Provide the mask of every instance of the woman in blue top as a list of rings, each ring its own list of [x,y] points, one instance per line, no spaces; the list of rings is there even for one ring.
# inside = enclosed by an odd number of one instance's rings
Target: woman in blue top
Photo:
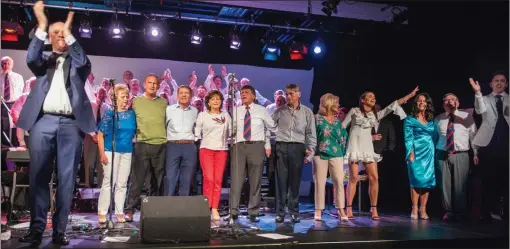
[[[412,109],[412,114],[405,119],[404,124],[404,136],[406,151],[406,155],[411,192],[412,206],[411,219],[418,219],[418,210],[419,210],[421,219],[429,219],[426,209],[430,189],[435,187],[436,183],[434,168],[434,154],[435,150],[434,135],[435,129],[433,104],[430,96],[425,93],[421,93],[414,99]],[[418,209],[418,202],[420,202],[421,207]]]
[[[133,145],[132,142],[136,129],[136,123],[134,110],[128,109],[129,91],[126,85],[117,84],[112,92],[111,99],[117,103],[118,113],[115,118],[115,126],[113,122],[114,111],[110,109],[105,112],[97,128],[98,132],[98,144],[100,155],[100,159],[104,170],[102,185],[98,205],[98,219],[101,226],[106,222],[106,217],[110,204],[111,186],[110,182],[112,162],[113,129],[115,129],[115,150],[113,172],[113,182],[115,189],[115,194],[114,198],[115,206],[115,212],[118,222],[125,222],[123,210],[127,189],[127,182],[130,174]],[[112,96],[115,91],[116,99]]]

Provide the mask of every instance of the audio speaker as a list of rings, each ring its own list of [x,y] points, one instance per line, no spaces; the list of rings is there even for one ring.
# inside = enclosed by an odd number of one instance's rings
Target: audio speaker
[[[209,241],[210,237],[210,212],[207,199],[203,196],[151,196],[142,198],[140,225],[140,234],[142,243],[166,243],[171,242],[175,243],[182,242],[202,242]]]

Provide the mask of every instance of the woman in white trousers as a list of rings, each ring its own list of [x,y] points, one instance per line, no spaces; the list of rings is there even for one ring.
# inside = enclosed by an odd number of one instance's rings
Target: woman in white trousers
[[[338,214],[341,220],[348,220],[344,210],[345,206],[344,181],[343,158],[345,154],[345,148],[347,136],[347,132],[342,126],[342,122],[337,116],[339,109],[339,98],[333,94],[327,93],[321,97],[320,101],[319,112],[316,116],[316,129],[318,149],[316,154],[313,159],[313,176],[315,187],[315,220],[321,220],[322,211],[325,207],[324,201],[325,197],[325,188],[328,170],[329,169],[335,191],[335,205],[338,210]]]
[[[127,183],[131,168],[132,151],[133,149],[132,141],[136,130],[136,120],[134,111],[129,108],[129,89],[124,84],[117,84],[111,92],[111,98],[117,105],[117,112],[111,109],[107,110],[103,116],[98,126],[98,144],[100,155],[100,160],[103,166],[103,182],[99,198],[98,207],[98,217],[100,226],[104,225],[107,221],[106,217],[110,206],[112,182],[115,191],[114,195],[115,213],[117,217],[117,221],[122,223],[125,222],[123,209],[125,201],[127,189]],[[112,160],[113,162],[113,180],[112,177]]]

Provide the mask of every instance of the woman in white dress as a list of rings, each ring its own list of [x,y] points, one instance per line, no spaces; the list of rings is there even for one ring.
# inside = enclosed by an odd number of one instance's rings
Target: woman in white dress
[[[370,211],[373,220],[379,220],[377,209],[378,195],[379,186],[378,181],[377,163],[382,159],[380,155],[374,152],[373,144],[373,140],[381,139],[379,134],[372,136],[371,132],[376,123],[385,116],[393,112],[403,120],[406,116],[405,111],[399,106],[405,103],[414,96],[418,90],[417,86],[411,93],[395,101],[385,108],[377,112],[375,111],[374,106],[376,102],[375,94],[372,92],[366,92],[362,94],[360,98],[359,107],[353,108],[348,112],[342,124],[344,128],[351,126],[347,146],[346,157],[349,163],[349,180],[347,190],[347,201],[346,212],[349,219],[354,219],[352,211],[352,205],[353,199],[356,193],[356,187],[358,179],[359,163],[362,162],[368,175],[369,181],[369,193],[371,205]]]

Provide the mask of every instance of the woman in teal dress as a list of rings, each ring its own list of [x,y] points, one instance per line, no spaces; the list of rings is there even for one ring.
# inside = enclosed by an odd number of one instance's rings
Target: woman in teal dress
[[[428,219],[426,208],[430,189],[434,188],[436,184],[434,168],[434,154],[435,150],[434,135],[435,128],[433,104],[430,96],[425,93],[417,95],[413,102],[412,114],[405,119],[404,124],[404,136],[406,151],[406,155],[411,192],[412,206],[411,219],[418,219],[418,210],[421,219]],[[420,208],[417,207],[420,202]]]

